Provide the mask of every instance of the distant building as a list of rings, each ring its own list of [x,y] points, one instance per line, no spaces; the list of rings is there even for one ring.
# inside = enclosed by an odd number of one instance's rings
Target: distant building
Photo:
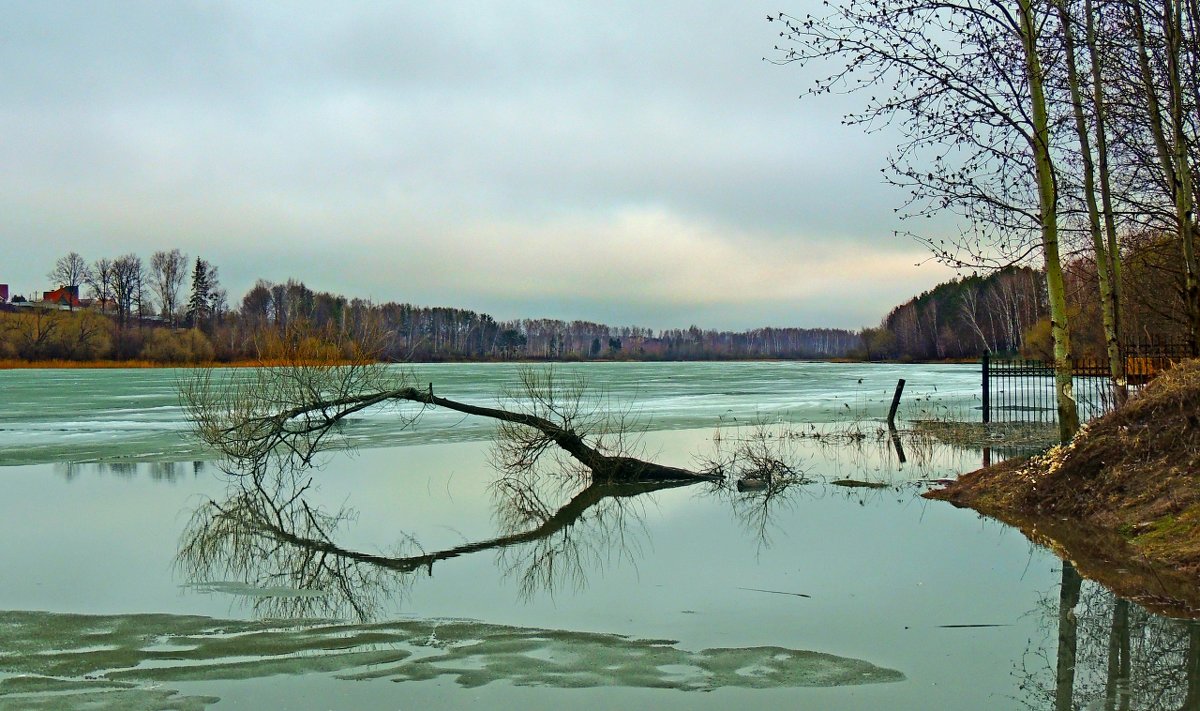
[[[63,286],[56,290],[43,293],[43,303],[50,305],[57,305],[61,307],[74,308],[78,308],[82,306],[79,297],[79,288],[76,284],[71,286]]]
[[[9,298],[9,284],[0,284],[0,303],[7,303]]]
[[[86,299],[80,301],[86,307],[98,310],[102,312],[108,313],[117,311],[117,304],[115,299],[109,298],[98,298]]]

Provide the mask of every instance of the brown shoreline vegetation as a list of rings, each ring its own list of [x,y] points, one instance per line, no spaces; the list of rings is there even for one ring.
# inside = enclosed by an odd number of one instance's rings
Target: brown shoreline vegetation
[[[0,370],[31,369],[140,369],[274,367],[298,365],[331,366],[361,364],[358,359],[313,359],[301,362],[287,358],[250,358],[227,361],[169,362],[141,359],[119,360],[110,359],[82,361],[59,359],[30,360],[14,358],[0,358]],[[509,359],[482,358],[478,359],[448,359],[409,361],[396,361],[403,364],[422,363],[560,363],[583,362],[603,363],[632,362],[693,362],[683,361],[643,360],[600,358],[584,361],[575,359],[558,361],[546,359],[513,358]],[[803,362],[846,363],[865,362],[848,358],[792,359],[770,358],[729,358],[720,362]]]
[[[1072,563],[1083,573],[1147,608],[1174,615],[1200,618],[1200,363],[1192,362],[1165,372],[1123,408],[1086,426],[1071,442],[1025,460],[1005,462],[964,475],[942,489],[927,492],[924,496],[971,509],[1021,529],[1031,540],[1047,546]]]
[[[259,367],[278,367],[307,365],[325,366],[348,365],[359,361],[318,359],[303,361],[280,359],[247,359],[231,361],[177,362],[164,362],[141,359],[78,361],[58,359],[36,360],[10,359],[0,359],[0,370],[33,369],[182,369]]]

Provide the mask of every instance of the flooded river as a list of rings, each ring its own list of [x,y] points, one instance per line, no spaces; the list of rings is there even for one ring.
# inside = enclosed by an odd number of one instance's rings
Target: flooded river
[[[1118,599],[1009,527],[919,496],[931,481],[979,466],[983,453],[908,440],[904,459],[877,433],[898,377],[907,379],[903,417],[977,417],[977,367],[800,363],[563,365],[586,376],[604,403],[636,421],[645,458],[690,467],[720,444],[770,433],[784,441],[800,475],[786,487],[742,492],[718,485],[597,487],[575,480],[507,481],[491,463],[491,423],[432,411],[407,427],[407,411],[366,411],[346,428],[353,450],[330,453],[316,468],[273,472],[257,481],[230,475],[191,436],[177,393],[183,373],[164,371],[0,371],[0,566],[0,708],[264,709],[556,708],[931,709],[1200,708],[1200,627],[1158,616]],[[447,397],[489,405],[518,377],[513,365],[442,365],[411,367],[411,377]]]

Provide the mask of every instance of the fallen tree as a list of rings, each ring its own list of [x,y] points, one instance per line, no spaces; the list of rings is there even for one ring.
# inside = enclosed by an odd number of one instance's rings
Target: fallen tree
[[[335,444],[349,417],[369,409],[418,404],[417,413],[397,412],[412,424],[426,408],[440,408],[499,422],[496,445],[503,469],[534,468],[549,450],[566,455],[573,463],[582,467],[593,482],[720,481],[726,477],[718,468],[697,471],[665,465],[630,456],[625,445],[623,421],[601,410],[585,396],[586,388],[580,379],[562,379],[550,368],[521,370],[519,392],[508,394],[513,409],[476,405],[437,395],[432,384],[418,388],[402,371],[364,357],[344,364],[323,364],[306,358],[300,346],[285,363],[216,377],[213,370],[200,370],[181,387],[181,397],[198,435],[242,472],[258,472],[271,458],[280,456],[307,466],[317,453]]]

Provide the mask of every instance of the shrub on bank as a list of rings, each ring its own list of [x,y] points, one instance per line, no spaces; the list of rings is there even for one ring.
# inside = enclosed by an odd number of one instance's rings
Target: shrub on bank
[[[196,363],[212,361],[215,354],[214,347],[206,336],[197,329],[186,329],[174,330],[167,328],[156,328],[151,331],[142,346],[140,355],[142,359],[165,363]]]

